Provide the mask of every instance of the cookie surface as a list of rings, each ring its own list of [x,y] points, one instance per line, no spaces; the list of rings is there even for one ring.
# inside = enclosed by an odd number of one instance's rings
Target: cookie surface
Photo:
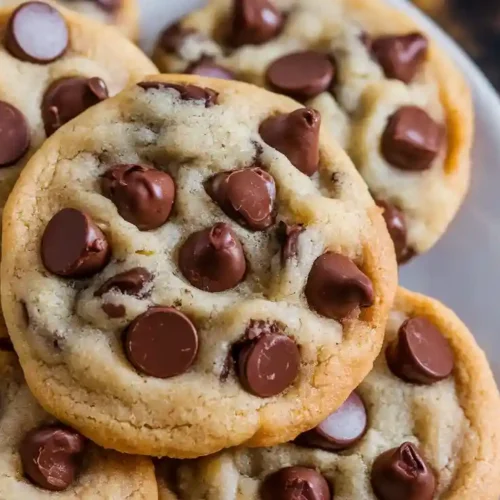
[[[295,442],[270,448],[227,452],[197,460],[172,464],[158,472],[160,479],[160,495],[165,500],[225,499],[230,500],[259,500],[269,498],[293,498],[291,484],[299,485],[315,500],[405,500],[412,498],[423,500],[497,499],[500,492],[498,477],[500,462],[497,452],[500,438],[498,419],[500,408],[498,392],[486,358],[465,326],[453,313],[435,300],[400,289],[388,324],[386,344],[372,371],[341,408],[313,430],[300,436]],[[433,374],[433,380],[409,381],[419,374]],[[324,480],[335,496],[324,495]],[[295,479],[286,486],[282,478]],[[405,342],[413,348],[400,349]],[[396,346],[399,350],[395,357],[391,354]],[[405,373],[404,380],[400,371],[403,366]],[[410,340],[419,338],[416,344]]]
[[[112,25],[119,29],[121,33],[131,39],[135,40],[138,36],[139,8],[136,0],[53,0],[53,4],[62,6],[88,16],[97,21]],[[14,7],[23,2],[20,0],[0,0],[0,8]]]
[[[2,406],[0,421],[0,436],[2,440],[2,448],[0,452],[0,497],[5,500],[26,499],[116,499],[153,500],[157,498],[157,488],[152,461],[145,457],[125,456],[113,451],[101,449],[86,440],[78,433],[58,422],[41,408],[31,394],[25,382],[15,353],[6,351],[9,343],[2,337],[0,355],[0,391]]]
[[[318,135],[319,115],[286,98],[246,84],[167,74],[147,80],[96,106],[46,142],[24,171],[6,209],[3,290],[7,322],[30,386],[44,406],[100,444],[122,451],[160,456],[195,457],[242,443],[255,446],[285,441],[325,417],[369,372],[382,344],[383,328],[395,289],[396,265],[392,246],[379,211],[349,159],[328,136]],[[261,134],[287,153],[283,154],[263,141]],[[304,140],[295,140],[298,128]]]
[[[206,6],[165,31],[159,40],[154,59],[163,72],[189,73],[247,81],[293,97],[320,111],[323,117],[323,125],[346,149],[381,207],[396,248],[399,263],[403,263],[433,246],[456,214],[469,184],[473,113],[469,92],[463,78],[448,59],[411,19],[379,0],[210,0]]]

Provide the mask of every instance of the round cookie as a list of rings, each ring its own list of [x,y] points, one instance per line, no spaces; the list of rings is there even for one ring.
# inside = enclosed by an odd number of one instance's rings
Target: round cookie
[[[54,5],[61,5],[67,8],[88,16],[98,21],[115,26],[122,34],[131,39],[135,40],[138,38],[139,20],[139,7],[136,0],[53,0]],[[0,8],[17,6],[25,0],[0,0]],[[51,2],[51,0],[42,0]]]
[[[62,131],[49,138],[24,171],[6,208],[3,292],[7,323],[31,388],[45,407],[98,443],[122,451],[160,456],[195,457],[238,444],[257,446],[283,442],[320,421],[367,375],[381,347],[384,327],[395,290],[396,264],[390,239],[381,216],[358,173],[340,147],[319,132],[320,115],[286,98],[246,84],[193,76],[155,76],[94,107]],[[270,146],[262,136],[285,152]]]
[[[500,493],[500,484],[498,480],[500,435],[498,420],[500,413],[499,394],[485,356],[466,327],[453,312],[435,300],[400,289],[388,323],[386,343],[372,371],[341,408],[316,428],[299,436],[295,442],[266,449],[240,449],[197,460],[166,464],[168,470],[158,469],[161,500],[219,500],[254,500],[304,498],[311,500],[461,500],[465,499],[496,500]],[[324,480],[331,490],[325,495]]]
[[[46,138],[60,126],[87,108],[116,93],[129,84],[138,80],[146,74],[156,73],[155,67],[138,48],[118,35],[115,30],[98,24],[65,10],[58,11],[46,4],[38,2],[27,3],[15,10],[0,10],[0,29],[2,33],[0,48],[0,64],[3,69],[0,82],[0,214],[12,188],[25,164]],[[5,328],[1,318],[1,329]]]
[[[5,500],[34,499],[116,499],[153,500],[157,498],[157,486],[152,462],[144,457],[126,456],[110,450],[104,450],[89,442],[79,433],[57,421],[45,412],[34,399],[24,381],[22,372],[12,347],[7,338],[0,338],[0,393],[2,408],[0,419],[0,436],[2,443],[0,454],[0,497]]]
[[[381,208],[395,245],[398,261],[402,263],[432,247],[443,234],[459,208],[469,184],[471,147],[473,131],[473,110],[467,85],[448,58],[420,29],[413,20],[381,0],[346,0],[342,1],[306,0],[210,0],[206,7],[189,15],[178,24],[168,27],[159,39],[154,58],[161,71],[194,74],[247,81],[290,96],[322,112],[324,126],[347,150]]]

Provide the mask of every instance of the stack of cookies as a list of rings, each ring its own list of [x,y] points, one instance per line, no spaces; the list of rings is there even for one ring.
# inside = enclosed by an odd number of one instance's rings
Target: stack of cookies
[[[115,29],[79,16],[52,2],[30,2],[0,12],[2,31],[0,56],[7,70],[0,80],[0,203],[3,208],[1,294],[5,327],[0,333],[0,437],[0,499],[295,500],[498,500],[500,398],[486,358],[456,314],[434,300],[397,287],[397,266],[427,250],[438,240],[457,211],[469,182],[472,111],[467,87],[450,62],[412,22],[378,0],[211,0],[206,7],[164,31],[154,57],[162,71],[181,74],[158,74],[153,64]],[[117,23],[128,2],[101,2],[108,20]]]

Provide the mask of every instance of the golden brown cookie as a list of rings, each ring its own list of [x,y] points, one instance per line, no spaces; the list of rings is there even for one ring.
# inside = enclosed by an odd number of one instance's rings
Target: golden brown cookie
[[[294,498],[292,492],[309,492],[307,498],[318,500],[334,500],[463,500],[467,499],[496,500],[500,493],[498,475],[500,468],[499,394],[485,356],[466,327],[453,312],[435,300],[400,289],[388,325],[385,346],[372,371],[342,406],[314,429],[301,435],[292,443],[264,449],[240,449],[197,460],[166,464],[169,468],[158,469],[160,494],[166,500],[220,500],[265,500],[272,498]]]
[[[387,314],[395,292],[396,264],[392,246],[380,213],[353,164],[331,137],[319,133],[319,114],[288,99],[247,84],[189,76],[156,75],[93,108],[48,139],[17,184],[5,212],[3,292],[7,323],[31,388],[45,407],[98,443],[124,452],[192,458],[238,444],[257,446],[283,442],[322,419],[347,396],[369,372],[381,346]]]

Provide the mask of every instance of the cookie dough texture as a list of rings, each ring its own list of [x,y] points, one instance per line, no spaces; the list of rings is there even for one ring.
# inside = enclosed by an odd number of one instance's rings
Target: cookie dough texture
[[[202,100],[182,100],[177,90],[133,87],[93,108],[47,140],[25,170],[6,208],[4,232],[3,300],[8,326],[31,388],[44,407],[98,443],[124,452],[192,458],[238,444],[261,446],[284,442],[314,425],[337,407],[368,373],[381,347],[385,322],[395,290],[396,268],[393,250],[381,216],[362,181],[346,154],[327,135],[321,135],[319,172],[310,178],[291,165],[287,158],[263,142],[258,133],[260,123],[272,114],[290,112],[300,107],[295,102],[246,84],[186,76],[158,75],[148,80],[210,88],[219,93],[217,104],[207,108]],[[274,228],[264,232],[250,232],[225,215],[206,193],[202,182],[215,173],[252,165],[257,158],[276,181],[278,214],[290,222],[305,224],[298,242],[298,255],[282,267]],[[161,379],[140,375],[125,358],[121,338],[129,323],[153,305],[173,306],[191,319],[199,334],[199,352],[190,370],[175,378]],[[301,360],[298,378],[283,394],[268,398],[255,397],[242,388],[229,363],[232,345],[242,339],[251,320],[282,323],[300,347]],[[39,253],[42,234],[52,216],[66,206],[85,211],[103,231],[112,249],[112,258],[105,270],[86,281],[72,281],[49,274],[43,266]],[[116,163],[146,163],[168,171],[176,183],[176,202],[170,219],[157,230],[142,231],[120,217],[114,204],[100,193],[99,176]],[[177,250],[190,234],[221,221],[228,223],[243,245],[248,263],[248,274],[240,285],[224,292],[210,293],[197,289],[184,278],[177,266]],[[340,322],[323,317],[309,309],[303,290],[313,262],[327,248],[352,258],[373,283],[375,304]],[[139,297],[113,293],[95,297],[95,292],[109,277],[138,266],[148,269],[154,278],[146,296]],[[104,299],[126,308],[123,318],[111,319],[102,309]]]
[[[206,7],[187,16],[179,23],[186,36],[170,39],[169,50],[160,42],[153,58],[163,72],[190,72],[201,57],[212,58],[215,63],[233,72],[237,79],[266,87],[266,70],[272,62],[289,53],[310,49],[333,55],[337,72],[331,88],[305,103],[322,112],[324,128],[332,133],[347,150],[376,199],[390,203],[403,212],[406,222],[408,256],[402,256],[402,262],[415,253],[423,253],[435,244],[444,232],[456,213],[468,188],[470,171],[470,154],[473,132],[473,111],[468,88],[463,78],[446,55],[430,39],[426,60],[410,83],[387,78],[370,50],[370,39],[391,35],[405,35],[420,30],[414,21],[381,0],[268,0],[286,16],[283,27],[277,36],[259,45],[232,46],[229,41],[234,0],[210,0]],[[407,105],[420,107],[445,130],[445,145],[426,171],[409,171],[396,168],[387,161],[380,149],[382,135],[389,118],[400,108]]]
[[[35,400],[24,381],[22,372],[15,353],[0,351],[0,392],[2,404],[2,411],[0,417],[0,437],[2,444],[0,452],[0,498],[7,500],[29,499],[33,500],[57,498],[63,500],[89,499],[90,500],[107,499],[153,500],[157,498],[157,486],[152,462],[147,457],[126,456],[110,450],[101,449],[91,443],[87,443],[81,468],[73,484],[65,491],[56,493],[39,488],[24,477],[18,447],[26,433],[38,426],[55,423],[55,419],[46,413]]]
[[[356,390],[367,406],[369,421],[368,431],[359,443],[346,451],[338,453],[305,448],[290,444],[257,450],[242,449],[226,452],[199,460],[180,462],[175,473],[172,463],[167,471],[161,470],[160,497],[164,500],[198,500],[259,500],[258,490],[264,478],[280,468],[296,465],[313,468],[321,472],[334,487],[336,500],[376,500],[370,485],[370,473],[373,461],[381,453],[408,441],[417,445],[434,471],[437,481],[435,500],[460,500],[467,499],[496,500],[500,493],[500,484],[498,480],[500,433],[498,422],[500,411],[499,395],[485,356],[476,343],[472,335],[454,313],[435,300],[400,289],[388,325],[386,342],[391,342],[401,324],[408,317],[423,316],[437,326],[450,342],[455,358],[455,367],[452,377],[428,386],[418,386],[405,383],[393,375],[387,366],[383,352],[376,361],[374,369]]]
[[[120,0],[115,8],[111,9],[107,9],[100,5],[100,0],[47,0],[55,5],[60,5],[67,8],[90,17],[94,20],[114,26],[125,36],[133,40],[138,39],[139,21],[139,8],[137,0]],[[0,0],[0,8],[13,7],[18,5],[26,0]],[[114,2],[106,2],[111,5]],[[106,4],[105,0],[101,3]]]
[[[137,81],[145,75],[156,73],[156,68],[140,50],[131,43],[124,39],[112,29],[98,24],[62,8],[61,11],[69,28],[69,42],[66,53],[49,64],[35,64],[23,61],[13,56],[6,48],[4,43],[0,44],[0,65],[2,69],[0,80],[0,100],[12,105],[24,115],[30,135],[30,146],[26,153],[14,164],[0,168],[0,213],[1,213],[12,188],[25,164],[46,138],[42,113],[42,103],[44,95],[51,84],[63,78],[73,77],[102,78],[110,95],[114,95],[131,83]],[[14,9],[2,9],[0,13],[0,38],[4,41],[8,22]],[[4,329],[3,318],[1,322]]]

